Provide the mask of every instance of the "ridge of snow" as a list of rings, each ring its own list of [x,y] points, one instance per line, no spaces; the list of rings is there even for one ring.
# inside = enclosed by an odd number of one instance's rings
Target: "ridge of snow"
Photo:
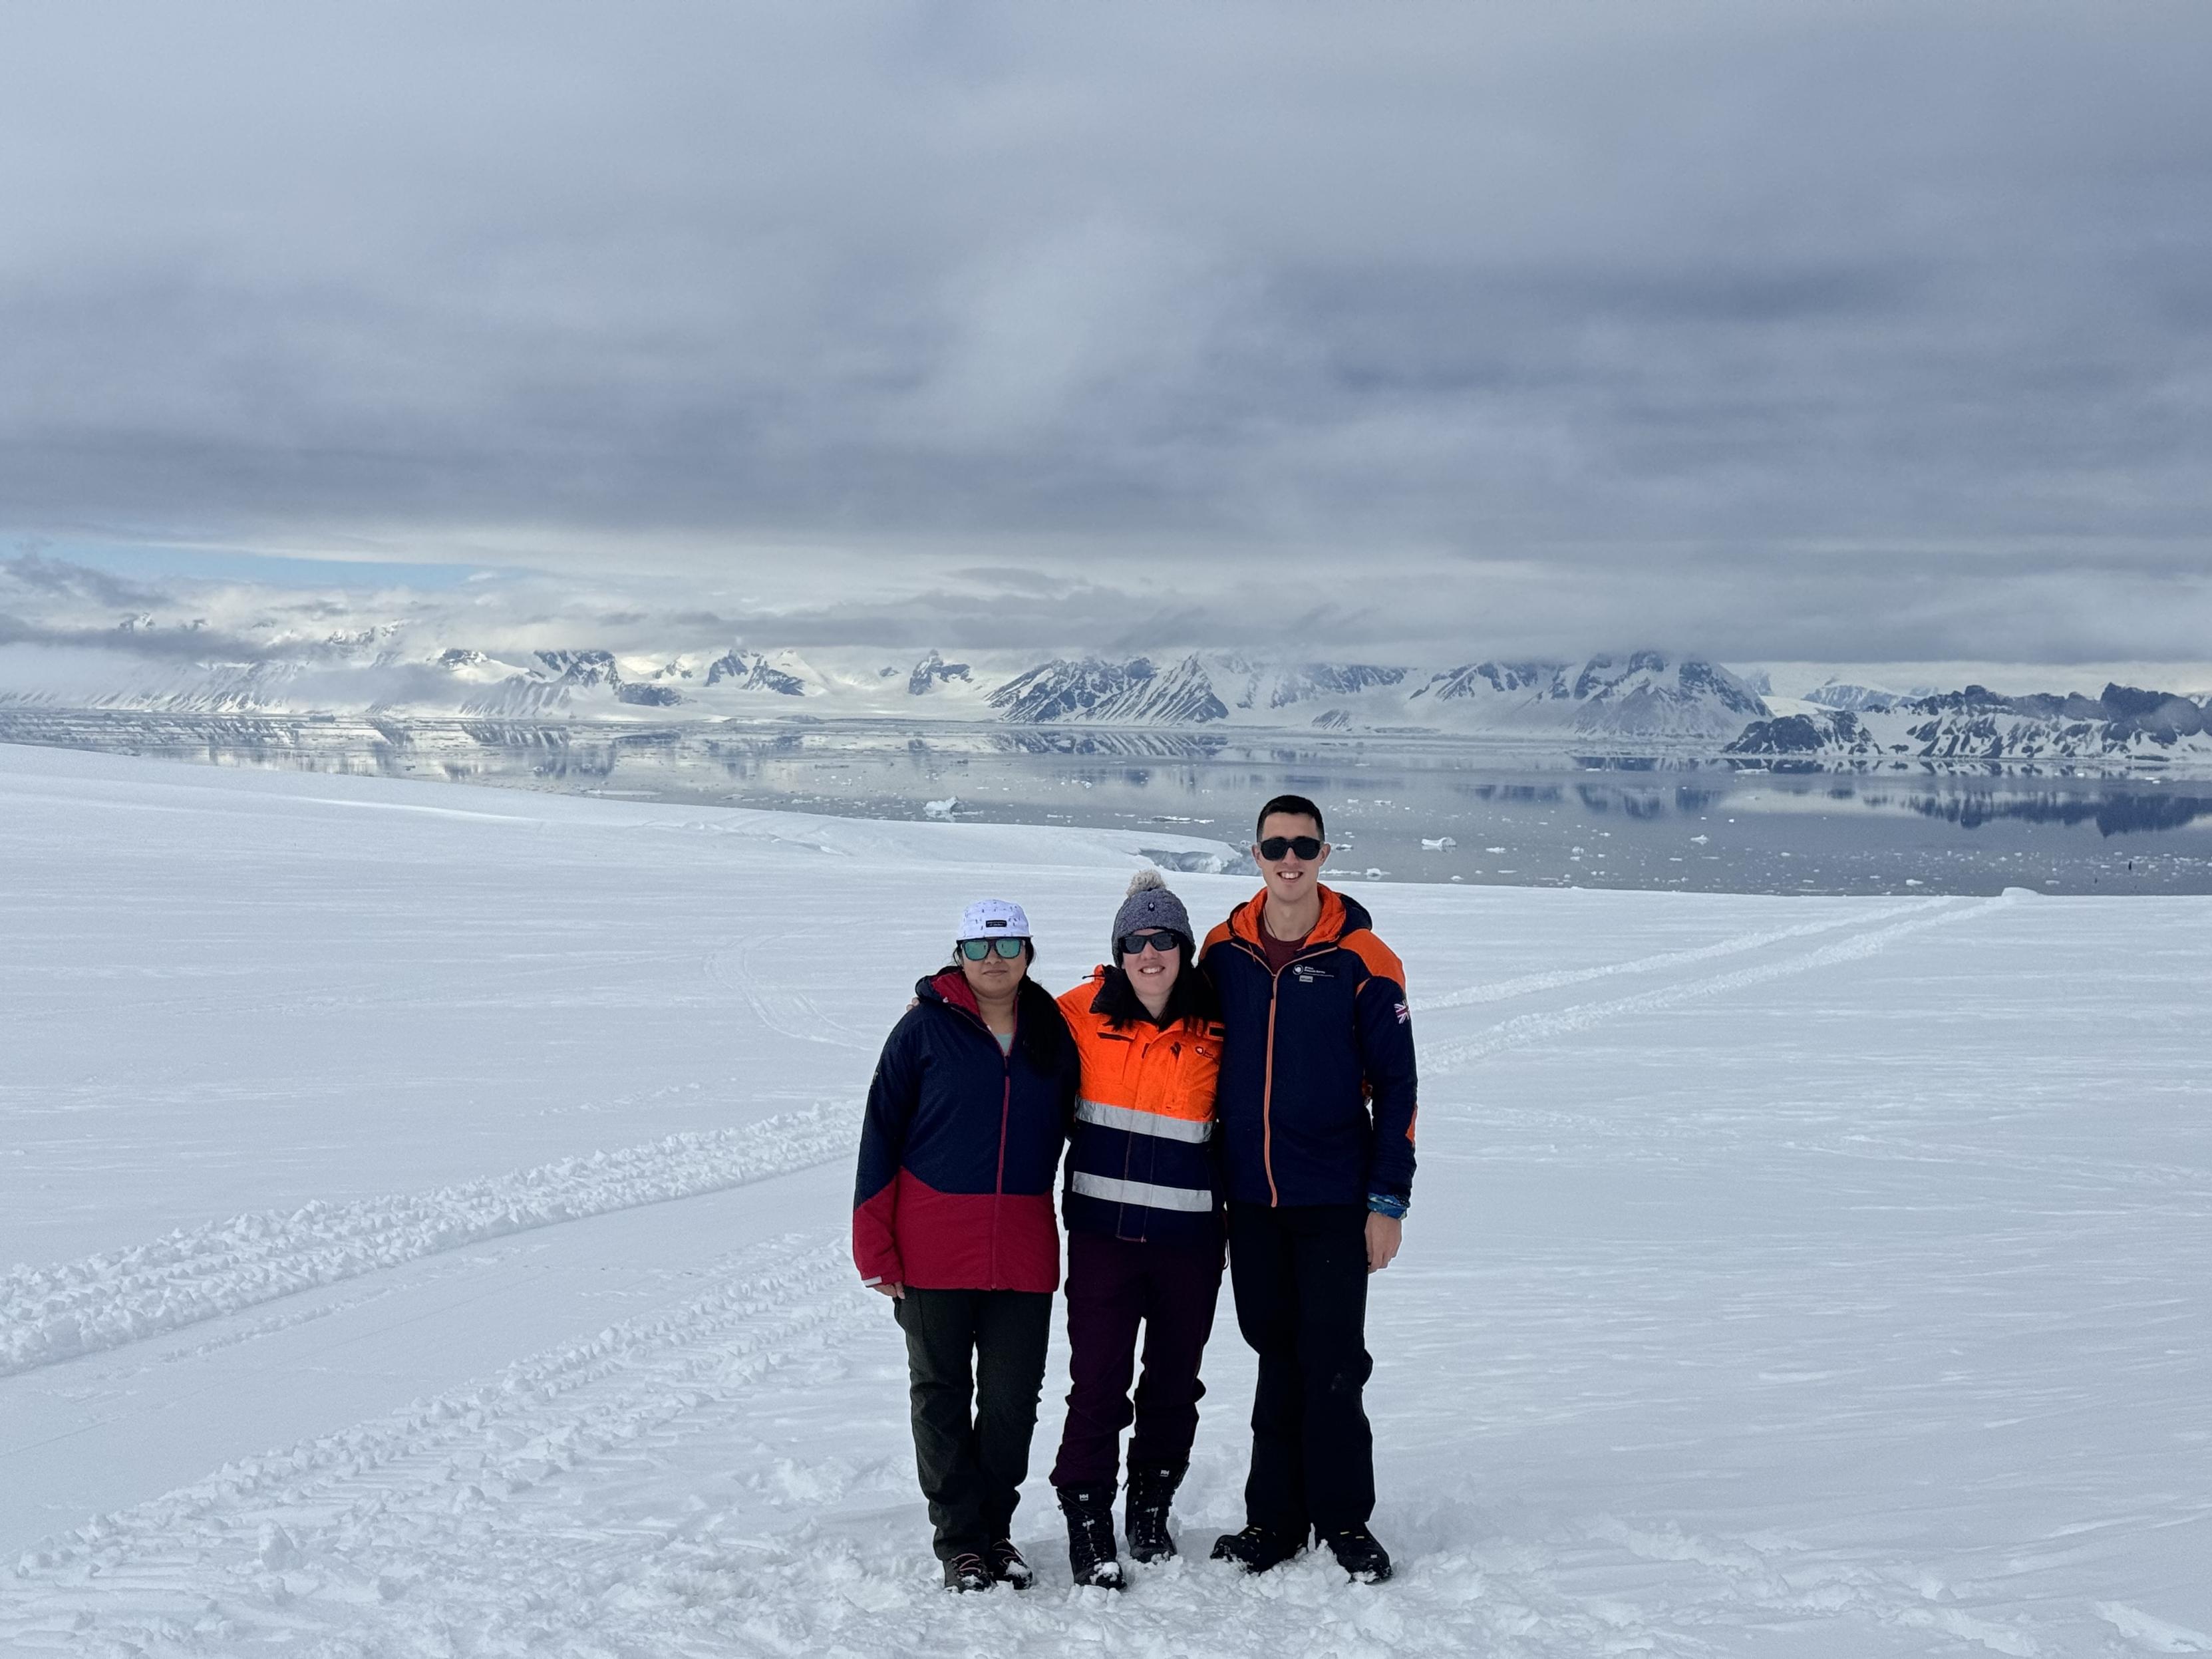
[[[258,1212],[173,1232],[146,1243],[45,1267],[16,1267],[0,1280],[0,1376],[122,1345],[313,1287],[536,1227],[738,1186],[848,1155],[859,1122],[855,1103],[835,1100],[720,1132],[692,1132],[417,1194],[386,1195],[340,1204],[311,1203],[292,1212]]]

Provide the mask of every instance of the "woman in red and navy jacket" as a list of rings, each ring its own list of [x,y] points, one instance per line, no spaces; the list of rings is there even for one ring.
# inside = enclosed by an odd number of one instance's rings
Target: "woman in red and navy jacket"
[[[1187,909],[1153,870],[1135,877],[1112,927],[1113,962],[1059,999],[1081,1055],[1082,1083],[1063,1201],[1070,1249],[1066,1297],[1072,1383],[1066,1425],[1052,1480],[1068,1522],[1072,1573],[1077,1584],[1122,1588],[1112,1521],[1121,1431],[1131,1424],[1125,1519],[1132,1554],[1146,1563],[1176,1553],[1167,1522],[1170,1502],[1188,1463],[1203,1391],[1198,1370],[1212,1323],[1223,1272],[1224,1229],[1211,1143],[1222,1046],[1211,985],[1194,968],[1195,945]],[[1143,1371],[1131,1407],[1139,1322],[1144,1326]]]
[[[913,1005],[888,1038],[870,1089],[860,1145],[853,1224],[854,1260],[864,1282],[889,1297],[907,1342],[917,1467],[948,1589],[974,1591],[1000,1581],[1025,1589],[1032,1575],[1008,1536],[1036,1420],[1060,1254],[1051,1195],[1079,1080],[1077,1053],[1054,1000],[1028,976],[1034,948],[1023,908],[1005,901],[981,901],[963,913],[952,965],[921,980]]]

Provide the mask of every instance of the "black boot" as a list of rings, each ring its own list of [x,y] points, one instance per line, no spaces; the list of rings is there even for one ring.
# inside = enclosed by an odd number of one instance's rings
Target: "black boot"
[[[1010,1539],[1001,1539],[991,1545],[985,1553],[987,1565],[994,1581],[1008,1583],[1017,1591],[1029,1589],[1034,1580],[1033,1571]]]
[[[1390,1578],[1394,1568],[1388,1553],[1364,1524],[1336,1531],[1322,1532],[1322,1538],[1351,1579],[1355,1583],[1377,1583]]]
[[[1071,1571],[1077,1587],[1099,1587],[1119,1590],[1125,1588],[1122,1567],[1116,1556],[1112,1516],[1113,1487],[1106,1486],[1059,1488],[1057,1497],[1067,1520]]]
[[[1167,1526],[1171,1501],[1188,1466],[1184,1464],[1139,1465],[1133,1463],[1128,1469],[1123,1523],[1133,1559],[1142,1564],[1173,1558],[1178,1552]]]
[[[1237,1533],[1220,1535],[1211,1551],[1211,1559],[1231,1561],[1248,1573],[1263,1573],[1292,1559],[1304,1546],[1304,1538],[1282,1535],[1255,1524],[1249,1525]]]
[[[944,1581],[946,1590],[960,1593],[988,1591],[993,1583],[988,1566],[981,1555],[971,1553],[960,1553],[944,1562]]]

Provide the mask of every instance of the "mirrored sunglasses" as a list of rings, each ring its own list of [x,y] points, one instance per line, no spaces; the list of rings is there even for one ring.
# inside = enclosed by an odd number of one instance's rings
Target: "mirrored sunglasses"
[[[994,951],[1002,958],[1012,959],[1021,957],[1027,941],[1018,937],[1000,936],[994,938],[964,939],[957,943],[960,952],[968,961],[982,962]]]

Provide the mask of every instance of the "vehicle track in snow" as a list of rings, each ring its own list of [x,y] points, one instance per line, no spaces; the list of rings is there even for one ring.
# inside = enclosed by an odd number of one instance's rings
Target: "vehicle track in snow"
[[[487,1573],[522,1607],[573,1593],[586,1606],[598,1559],[631,1553],[635,1540],[579,1534],[533,1513],[506,1540],[529,1545],[526,1563],[486,1552],[491,1516],[579,1465],[620,1462],[684,1435],[686,1421],[740,1409],[747,1389],[772,1367],[832,1343],[870,1313],[836,1237],[788,1235],[715,1261],[716,1289],[677,1309],[624,1322],[512,1364],[497,1376],[276,1453],[233,1462],[195,1485],[91,1522],[23,1555],[0,1584],[0,1638],[21,1650],[83,1650],[87,1640],[123,1644],[117,1650],[234,1651],[240,1643],[276,1644],[307,1625],[352,1626],[426,1579],[435,1591]],[[426,1650],[403,1639],[394,1651]]]
[[[860,1116],[858,1101],[830,1100],[727,1130],[690,1133],[433,1190],[245,1215],[173,1232],[147,1243],[45,1267],[17,1267],[0,1279],[0,1376],[121,1346],[295,1293],[515,1233],[748,1184],[851,1156]]]
[[[1553,1038],[1612,1024],[1623,1018],[1723,994],[1729,992],[1875,956],[1899,940],[1926,929],[1978,919],[2015,901],[2008,895],[1978,901],[1930,901],[1929,908],[1905,919],[1873,928],[1806,951],[1718,975],[1669,984],[1632,995],[1518,1016],[1468,1037],[1453,1039],[1424,1038],[1418,1044],[1423,1078],[1458,1072],[1495,1054],[1531,1047]]]
[[[826,1012],[812,997],[779,981],[779,972],[789,974],[790,955],[778,939],[762,939],[709,952],[703,968],[711,982],[738,994],[762,1024],[775,1034],[796,1040],[854,1051],[872,1050],[880,1042],[851,1029]]]
[[[1686,1532],[1671,1521],[1611,1516],[1504,1522],[1470,1506],[1449,1483],[1399,1492],[1400,1573],[1387,1591],[1351,1589],[1321,1553],[1256,1580],[1203,1559],[1200,1545],[1235,1505],[1243,1445],[1235,1431],[1204,1437],[1178,1517],[1188,1556],[1137,1572],[1127,1595],[1076,1590],[1066,1582],[1049,1512],[1017,1518],[1041,1576],[1030,1594],[953,1599],[937,1589],[907,1455],[896,1340],[878,1302],[853,1285],[840,1234],[817,1231],[773,1239],[714,1262],[717,1288],[686,1304],[514,1362],[495,1376],[282,1451],[234,1462],[195,1485],[93,1522],[22,1555],[0,1580],[0,1639],[20,1652],[469,1656],[526,1652],[914,1655],[1323,1656],[1495,1651],[1529,1658],[1735,1650],[1763,1629],[1823,1627],[1844,1642],[1911,1632],[1936,1650],[2045,1655],[2050,1626],[2014,1617],[1899,1554]],[[2185,1631],[2116,1604],[2096,1615],[2148,1652]],[[1635,1600],[1587,1588],[1593,1575],[1639,1584]],[[1403,1313],[1462,1322],[1447,1309]]]
[[[1943,900],[1917,900],[1907,903],[1873,909],[1855,908],[1846,914],[1779,928],[1747,932],[1706,945],[1580,969],[1545,971],[1473,985],[1411,1001],[1412,1012],[1422,1013],[1509,1000],[1613,976],[1656,973],[1740,954],[1794,939],[1878,922],[1942,908]]]
[[[509,1234],[641,1205],[682,1199],[848,1157],[858,1128],[858,1101],[828,1101],[737,1129],[680,1135],[419,1194],[307,1206],[292,1213],[257,1212],[172,1233],[146,1244],[41,1268],[18,1267],[0,1280],[0,1376],[123,1345],[308,1289]],[[1559,988],[1616,974],[1659,972],[1895,915],[1906,917],[1796,955],[1620,998],[1519,1016],[1469,1037],[1424,1040],[1420,1058],[1425,1075],[1447,1075],[1489,1056],[1650,1011],[1869,956],[1919,929],[1975,917],[2008,899],[1969,902],[1936,900],[1717,941],[1715,945],[1450,994],[1425,1006],[1449,1008]],[[784,1036],[857,1049],[860,1039],[829,1022],[803,994],[775,991],[741,952],[720,951],[708,958],[708,970],[745,994],[764,1022]]]
[[[517,1362],[498,1376],[283,1451],[231,1463],[197,1485],[107,1516],[24,1554],[0,1584],[0,1638],[23,1653],[100,1650],[164,1654],[471,1655],[526,1651],[966,1655],[977,1651],[1259,1656],[1513,1650],[1529,1656],[1650,1651],[1656,1633],[1614,1605],[1590,1605],[1551,1585],[1541,1550],[1476,1547],[1410,1559],[1387,1594],[1349,1589],[1323,1555],[1257,1580],[1192,1559],[1145,1571],[1125,1598],[1074,1589],[1047,1547],[1034,1545],[1042,1582],[1027,1596],[951,1599],[937,1588],[906,1453],[896,1381],[854,1376],[856,1352],[893,1355],[879,1303],[852,1284],[840,1237],[789,1235],[714,1264],[724,1287],[678,1308]],[[766,1426],[856,1383],[890,1401],[795,1459],[761,1456]],[[1232,1492],[1233,1444],[1207,1449],[1212,1487]],[[1053,1521],[1028,1516],[1024,1536]]]

